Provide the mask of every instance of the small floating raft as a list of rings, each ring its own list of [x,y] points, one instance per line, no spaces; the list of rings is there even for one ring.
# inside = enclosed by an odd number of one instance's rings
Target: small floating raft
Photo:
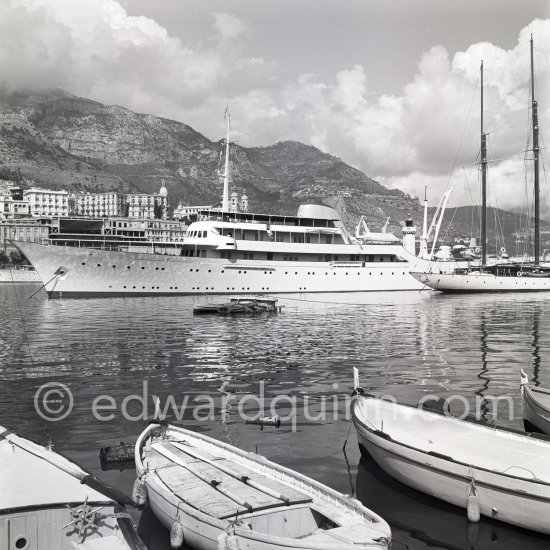
[[[198,315],[214,314],[221,315],[256,315],[264,313],[280,313],[283,307],[277,304],[278,299],[255,298],[257,297],[233,298],[228,303],[220,304],[211,304],[199,306],[193,309],[193,314]]]
[[[140,436],[136,444],[135,455],[138,482],[145,486],[150,508],[164,526],[171,531],[172,545],[175,549],[181,545],[200,550],[234,549],[261,550],[345,550],[388,549],[391,542],[391,532],[387,523],[360,503],[296,472],[270,462],[260,455],[246,452],[203,435],[174,426],[151,424]]]

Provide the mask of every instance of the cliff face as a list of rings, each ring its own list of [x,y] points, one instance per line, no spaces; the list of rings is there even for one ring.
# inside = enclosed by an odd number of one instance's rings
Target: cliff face
[[[157,192],[164,180],[172,208],[180,201],[190,204],[215,204],[221,201],[222,185],[218,174],[223,170],[224,141],[213,142],[185,124],[145,114],[139,114],[117,106],[106,106],[96,102],[57,91],[47,95],[0,96],[0,177],[31,178],[37,185],[73,190],[98,191],[107,190]],[[386,216],[392,216],[392,226],[397,230],[400,221],[410,212],[420,211],[418,202],[395,190],[389,190],[337,158],[298,142],[286,141],[267,147],[244,148],[237,145],[231,145],[231,185],[240,195],[244,190],[249,198],[251,210],[293,213],[302,202],[319,202],[338,206],[350,223],[354,223],[361,213],[369,214],[374,230],[384,223]]]

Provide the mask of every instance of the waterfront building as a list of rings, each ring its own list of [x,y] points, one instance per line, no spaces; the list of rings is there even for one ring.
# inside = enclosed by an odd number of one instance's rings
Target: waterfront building
[[[116,192],[108,192],[104,193],[74,193],[74,212],[77,216],[98,217],[111,217],[122,216],[124,213],[124,195]]]
[[[22,242],[41,243],[48,238],[50,229],[49,225],[42,220],[26,216],[26,218],[10,219],[6,219],[0,220],[0,247],[4,254],[8,254],[12,251],[17,250],[10,243],[11,240]]]
[[[7,219],[15,219],[30,216],[29,202],[23,199],[23,189],[8,181],[2,181],[0,185],[0,220]]]
[[[69,212],[68,206],[69,192],[64,190],[50,190],[33,187],[23,191],[23,199],[29,203],[30,215],[34,217],[47,216],[67,216]]]
[[[174,210],[173,215],[173,220],[179,220],[190,219],[191,216],[197,216],[201,212],[209,211],[213,208],[211,205],[197,206],[188,206],[190,205],[183,206],[180,200],[180,202]]]

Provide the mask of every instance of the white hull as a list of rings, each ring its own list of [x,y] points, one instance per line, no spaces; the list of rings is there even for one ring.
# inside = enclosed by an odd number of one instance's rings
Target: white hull
[[[418,259],[411,255],[408,262],[355,262],[345,263],[289,261],[230,260],[219,258],[192,258],[180,256],[113,251],[42,245],[31,243],[14,243],[33,265],[41,278],[50,297],[70,297],[205,294],[256,294],[386,291],[419,290],[424,287],[410,275],[411,269],[428,269],[430,262]]]
[[[550,277],[540,278],[534,277],[500,276],[496,276],[492,274],[466,274],[411,272],[411,275],[422,284],[435,290],[452,293],[493,292],[527,292],[550,291]]]
[[[27,269],[11,268],[4,265],[4,269],[0,269],[0,283],[37,283],[42,282],[37,272],[33,269]]]
[[[526,377],[522,376],[521,393],[523,412],[523,418],[543,433],[550,434],[550,390],[530,386]]]
[[[359,443],[389,475],[406,485],[457,506],[466,508],[470,485],[475,480],[480,514],[514,525],[550,535],[550,483],[546,480],[536,479],[530,471],[529,455],[525,456],[524,468],[519,464],[514,464],[499,471],[499,467],[491,468],[493,461],[498,464],[499,449],[490,447],[484,439],[488,432],[496,434],[513,449],[515,437],[524,445],[527,439],[532,446],[533,458],[550,457],[550,443],[478,425],[467,426],[468,437],[464,431],[453,432],[453,424],[461,431],[465,422],[456,419],[440,417],[434,413],[421,412],[435,418],[427,419],[423,430],[408,423],[420,412],[414,408],[397,405],[398,410],[392,421],[392,412],[373,410],[379,400],[359,397],[353,407],[353,416]],[[459,438],[459,444],[474,456],[469,464],[445,454],[445,448],[437,444],[439,438],[450,442],[455,438]],[[414,445],[402,443],[395,422],[401,423],[401,430],[408,428],[412,434]],[[371,420],[375,418],[374,424],[380,426],[383,418],[383,432],[373,428]],[[369,408],[367,416],[364,412]]]
[[[170,487],[162,481],[164,467],[157,472],[155,463],[150,463],[147,457],[151,443],[150,437],[158,429],[158,425],[152,425],[139,436],[136,446],[136,474],[145,481],[148,491],[148,502],[154,514],[167,529],[171,529],[175,522],[179,522],[183,528],[185,546],[201,550],[218,550],[220,546],[219,538],[227,534],[235,535],[240,550],[360,550],[389,549],[391,538],[390,528],[380,517],[363,507],[360,503],[342,495],[304,476],[268,461],[259,455],[248,453],[201,435],[173,426],[169,427],[170,441],[178,440],[183,441],[193,449],[199,449],[203,452],[215,452],[222,462],[230,460],[236,468],[240,465],[298,490],[312,499],[310,504],[283,504],[275,509],[243,512],[225,519],[221,519],[187,503],[185,497],[189,500],[197,498],[190,495],[197,490],[180,483]],[[299,523],[293,524],[293,515],[311,506],[343,526],[334,530],[341,532],[340,536],[328,537],[292,537],[292,531],[304,529]],[[265,516],[267,518],[261,531],[252,527]],[[355,532],[360,535],[356,541],[345,539]],[[211,506],[213,502],[203,496],[204,506]],[[182,498],[173,494],[175,489]]]

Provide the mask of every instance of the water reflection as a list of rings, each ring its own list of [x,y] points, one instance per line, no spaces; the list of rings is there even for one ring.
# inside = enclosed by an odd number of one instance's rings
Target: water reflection
[[[298,470],[345,493],[350,493],[349,475],[354,478],[359,457],[353,429],[346,450],[351,466],[349,472],[341,449],[348,429],[344,401],[350,390],[353,365],[359,369],[363,387],[394,395],[399,402],[415,404],[428,393],[445,397],[459,393],[474,405],[477,397],[514,395],[515,418],[508,424],[521,428],[521,406],[518,393],[520,367],[542,386],[550,386],[549,356],[550,335],[539,329],[549,321],[550,297],[521,295],[447,296],[427,292],[280,296],[279,301],[286,306],[281,315],[256,318],[192,317],[192,305],[217,298],[193,297],[47,301],[41,292],[29,301],[23,291],[16,296],[11,288],[0,287],[0,324],[0,423],[44,443],[49,430],[56,449],[64,452],[122,490],[131,491],[133,472],[100,472],[97,456],[99,446],[133,440],[145,426],[116,414],[113,422],[102,422],[92,415],[91,404],[98,395],[109,394],[119,404],[130,394],[140,395],[147,380],[149,394],[159,395],[163,401],[172,394],[178,404],[201,394],[214,398],[217,416],[209,422],[198,422],[187,409],[181,421],[187,428],[200,430],[248,450],[256,450],[275,461]],[[263,380],[267,398],[283,394],[297,398],[297,432],[285,425],[279,431],[263,430],[243,424],[235,407],[242,394],[257,394]],[[72,390],[76,406],[72,414],[61,422],[47,424],[37,416],[33,402],[34,392],[42,383],[60,380]],[[312,413],[319,414],[322,396],[336,396],[337,402],[328,406],[326,418],[306,418],[303,397],[310,396]],[[434,525],[445,521],[446,507],[431,510]],[[499,532],[499,544],[509,535]],[[485,407],[486,421],[493,420]],[[505,414],[499,423],[509,423]]]

